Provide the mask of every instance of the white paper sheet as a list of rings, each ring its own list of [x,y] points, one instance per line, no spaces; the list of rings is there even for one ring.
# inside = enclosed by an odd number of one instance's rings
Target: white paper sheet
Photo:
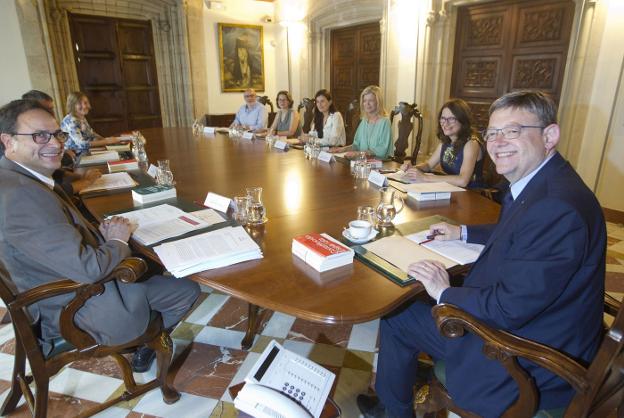
[[[448,268],[455,266],[457,263],[450,259],[442,256],[401,236],[391,236],[363,245],[363,247],[395,266],[401,270],[407,273],[409,264],[419,261],[426,260],[436,260],[441,262]]]
[[[79,194],[89,193],[90,192],[110,190],[129,188],[135,187],[137,184],[128,173],[124,172],[117,172],[119,173],[104,174],[87,187],[81,190]]]
[[[427,248],[443,256],[452,260],[461,265],[472,263],[476,261],[485,245],[465,243],[460,240],[451,240],[447,241],[439,240],[428,241],[427,237],[430,233],[428,229],[420,232],[408,235],[404,237]]]

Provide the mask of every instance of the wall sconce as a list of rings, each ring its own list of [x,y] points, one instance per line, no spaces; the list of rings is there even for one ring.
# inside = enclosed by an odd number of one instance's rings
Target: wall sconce
[[[207,8],[213,10],[223,10],[226,8],[225,7],[224,3],[220,1],[208,0],[204,0],[204,2]]]

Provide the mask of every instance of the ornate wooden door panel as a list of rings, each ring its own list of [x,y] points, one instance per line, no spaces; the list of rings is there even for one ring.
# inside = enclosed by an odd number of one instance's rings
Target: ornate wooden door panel
[[[381,38],[379,24],[378,22],[333,30],[331,34],[331,84],[330,89],[333,95],[335,105],[344,117],[350,102],[355,99],[359,99],[359,95],[366,86],[373,84],[379,85],[379,75]]]
[[[514,90],[530,88],[543,90],[553,94],[557,101],[560,95],[574,11],[574,4],[572,0],[508,0],[476,6],[459,7],[451,90],[451,96],[463,98],[469,103],[474,113],[479,129],[487,126],[489,104],[504,93]]]
[[[70,25],[73,48],[80,88],[89,98],[93,108],[88,117],[91,125],[97,132],[105,136],[133,129],[162,126],[159,97],[152,40],[151,25],[149,21],[142,21],[70,14]]]

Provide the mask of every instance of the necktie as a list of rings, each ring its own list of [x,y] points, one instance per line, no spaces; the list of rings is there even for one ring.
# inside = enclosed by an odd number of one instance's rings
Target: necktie
[[[502,200],[502,204],[500,212],[500,214],[498,222],[499,223],[503,222],[506,216],[508,216],[511,207],[514,201],[513,197],[510,190],[508,190],[504,196]]]

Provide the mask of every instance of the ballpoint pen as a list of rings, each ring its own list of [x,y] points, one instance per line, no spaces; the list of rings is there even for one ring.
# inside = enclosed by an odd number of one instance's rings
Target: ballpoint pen
[[[429,242],[434,241],[436,236],[444,235],[444,233],[437,231],[439,230],[434,230],[433,233],[430,234],[426,236],[426,240],[423,241],[419,243],[421,245]]]

